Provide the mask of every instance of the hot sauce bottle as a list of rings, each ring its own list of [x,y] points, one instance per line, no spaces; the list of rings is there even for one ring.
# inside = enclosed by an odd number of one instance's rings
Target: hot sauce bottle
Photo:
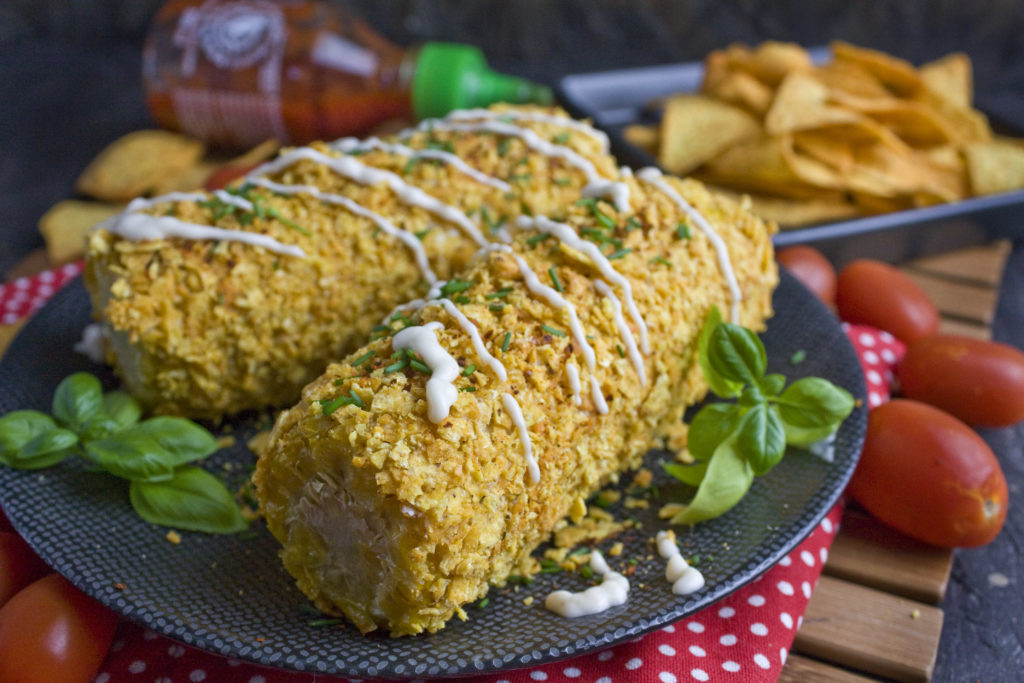
[[[550,103],[549,88],[490,70],[480,50],[464,44],[429,42],[408,50],[391,43],[359,19],[328,3],[298,0],[172,0],[160,8],[149,31],[143,54],[143,77],[149,109],[159,126],[189,134],[223,148],[249,148],[271,137],[289,145],[366,133],[388,120],[440,116],[453,109],[483,106],[497,101]]]

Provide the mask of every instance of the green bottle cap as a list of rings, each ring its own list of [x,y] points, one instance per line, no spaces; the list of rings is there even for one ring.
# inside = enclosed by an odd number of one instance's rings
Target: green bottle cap
[[[523,79],[498,73],[489,68],[482,52],[473,46],[454,43],[429,42],[420,48],[412,81],[411,94],[414,113],[419,119],[442,116],[455,109],[485,106],[495,102],[551,104],[553,98],[550,88]]]

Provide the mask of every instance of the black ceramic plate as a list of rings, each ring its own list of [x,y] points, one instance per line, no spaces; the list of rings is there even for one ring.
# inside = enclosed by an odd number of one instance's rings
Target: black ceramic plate
[[[866,410],[861,406],[838,431],[832,462],[800,451],[791,452],[728,514],[680,534],[687,553],[714,557],[699,564],[707,579],[706,588],[688,597],[675,597],[663,577],[663,561],[641,561],[632,580],[654,587],[645,591],[634,590],[626,604],[593,617],[565,620],[539,606],[555,582],[571,588],[572,579],[564,575],[543,575],[517,593],[492,590],[486,609],[468,608],[468,622],[454,621],[439,634],[395,639],[361,636],[354,628],[312,628],[307,603],[277,560],[277,544],[261,524],[247,536],[216,536],[184,532],[178,546],[165,540],[166,530],[144,522],[132,512],[123,481],[67,463],[46,470],[22,472],[0,467],[0,503],[15,526],[43,558],[79,588],[130,619],[181,642],[224,655],[287,669],[364,677],[445,676],[518,668],[574,656],[641,635],[697,611],[754,579],[800,542],[835,503],[854,467],[865,429]],[[112,375],[70,350],[89,320],[88,299],[79,279],[65,288],[26,325],[0,363],[0,414],[19,408],[47,409],[55,386],[65,375],[80,370],[93,371],[114,387]],[[789,376],[822,375],[863,398],[865,390],[857,359],[832,313],[785,273],[774,300],[776,313],[764,335],[771,370]],[[649,510],[611,511],[639,518],[644,529],[619,535],[626,547],[619,561],[650,554],[649,538],[666,524],[656,518],[660,504],[685,491],[659,474],[660,497]],[[238,445],[218,453],[205,464],[211,471],[229,476],[224,465],[245,466],[253,460],[243,443],[256,420],[240,420],[232,426]],[[647,463],[657,473],[665,453],[652,452]],[[789,361],[797,350],[805,350],[807,359],[795,366]],[[532,607],[522,604],[527,594],[536,597]]]

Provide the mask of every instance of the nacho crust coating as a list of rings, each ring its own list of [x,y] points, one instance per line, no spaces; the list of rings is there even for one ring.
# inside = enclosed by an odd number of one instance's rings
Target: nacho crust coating
[[[304,389],[300,403],[280,416],[253,478],[269,528],[282,544],[282,560],[300,588],[323,612],[346,615],[364,633],[381,627],[395,636],[438,631],[467,604],[527,566],[531,551],[548,536],[573,505],[628,468],[680,426],[684,409],[702,397],[707,390],[695,361],[698,332],[712,304],[728,312],[731,296],[713,247],[705,235],[694,227],[689,238],[680,238],[677,225],[689,220],[663,192],[630,176],[634,224],[602,202],[601,211],[616,218],[617,231],[629,253],[611,263],[631,283],[634,300],[649,329],[650,353],[643,357],[647,385],[617,348],[622,344],[610,301],[594,288],[598,272],[589,257],[551,238],[537,243],[531,230],[518,231],[512,246],[545,284],[553,267],[565,296],[573,305],[596,353],[596,376],[609,410],[600,415],[587,388],[590,374],[569,333],[567,316],[528,290],[512,254],[498,250],[480,254],[459,277],[471,284],[457,308],[477,326],[486,348],[504,364],[509,378],[503,383],[480,359],[462,326],[441,306],[428,306],[408,315],[412,324],[443,323],[438,339],[460,366],[477,368],[454,381],[460,391],[447,419],[436,425],[427,419],[426,375],[409,368],[387,371],[394,361],[391,337],[386,335],[357,350]],[[698,182],[664,178],[706,218],[725,241],[743,296],[739,322],[763,330],[777,276],[770,239],[773,229],[732,202],[709,194]],[[531,484],[518,430],[501,399],[505,393],[514,395],[522,410],[540,472],[539,482]],[[596,224],[586,207],[571,203],[560,209],[557,216],[580,231]],[[576,406],[565,367],[571,357],[579,368],[583,388]],[[354,393],[360,400],[325,414],[324,404]],[[495,311],[493,294],[505,290],[504,307]]]

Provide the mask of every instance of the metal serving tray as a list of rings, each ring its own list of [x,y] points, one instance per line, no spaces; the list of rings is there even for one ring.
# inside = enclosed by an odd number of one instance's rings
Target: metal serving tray
[[[873,258],[896,263],[928,254],[947,251],[1008,237],[1024,237],[1024,190],[968,199],[953,203],[784,230],[774,237],[777,247],[806,243],[821,250],[838,268],[856,258]],[[610,135],[612,151],[622,163],[635,167],[658,165],[654,157],[625,141],[621,131],[631,123],[655,123],[659,114],[649,106],[652,101],[670,94],[697,91],[701,82],[704,68],[700,62],[683,63],[570,75],[562,78],[557,87],[561,103],[575,116],[589,118]],[[1011,134],[1024,129],[1024,120],[993,126]],[[828,55],[826,48],[814,48],[810,52],[816,60]]]

